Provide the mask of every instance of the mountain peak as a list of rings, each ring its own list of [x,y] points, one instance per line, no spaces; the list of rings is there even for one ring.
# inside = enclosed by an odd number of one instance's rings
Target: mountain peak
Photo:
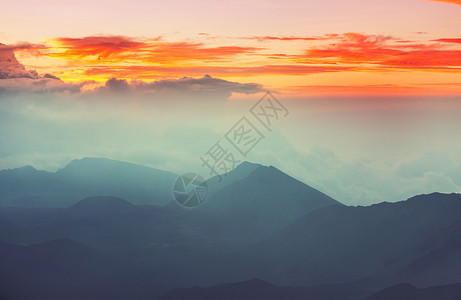
[[[238,165],[235,169],[242,169],[240,168],[246,169],[250,168],[251,169],[255,169],[261,167],[263,167],[264,166],[258,163],[253,163],[248,161],[244,161]]]
[[[426,194],[422,194],[411,197],[406,200],[409,201],[420,201],[426,199],[433,199],[442,197],[449,198],[459,198],[460,194],[454,193],[446,193],[434,192],[432,193]]]
[[[210,194],[211,194],[222,188],[231,184],[237,181],[242,180],[247,177],[253,172],[257,169],[263,167],[262,165],[256,163],[252,163],[247,161],[243,161],[243,162],[227,173],[228,174],[212,177],[207,180],[208,186],[210,190]],[[219,178],[220,176],[221,180]]]
[[[397,202],[397,205],[402,205],[406,204],[411,206],[428,208],[433,207],[434,209],[439,207],[441,203],[450,203],[459,204],[461,200],[461,194],[453,193],[449,194],[445,194],[437,192],[433,193],[414,196],[404,201]]]
[[[228,238],[242,241],[247,240],[257,240],[266,238],[314,210],[339,203],[333,199],[317,190],[293,178],[272,166],[265,166],[246,162],[222,177],[222,183],[215,179],[208,182],[210,196],[201,208],[189,213],[190,217],[199,221],[208,217],[213,219],[215,228],[222,228]]]
[[[247,161],[243,161],[233,169],[230,171],[225,175],[226,177],[230,175],[230,177],[245,177],[247,176],[256,170],[260,168],[266,168],[266,166],[264,166],[258,163],[254,163]]]

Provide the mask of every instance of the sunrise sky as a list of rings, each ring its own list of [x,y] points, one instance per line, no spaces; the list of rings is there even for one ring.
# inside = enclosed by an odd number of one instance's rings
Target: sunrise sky
[[[55,1],[45,0],[38,5],[33,1],[10,1],[3,3],[0,13],[0,42],[14,48],[18,59],[28,69],[36,70],[41,75],[48,73],[60,78],[65,82],[97,81],[85,86],[88,90],[112,77],[121,79],[151,81],[164,78],[201,77],[205,74],[242,83],[255,82],[290,96],[300,97],[326,95],[459,95],[461,88],[461,1],[382,0],[271,1],[245,1],[241,0],[223,1],[104,1]]]
[[[347,204],[365,204],[402,200],[417,194],[435,192],[461,192],[461,1],[397,0],[317,0],[289,1],[272,0],[122,1],[116,0],[50,1],[3,1],[0,8],[0,169],[29,166],[54,172],[72,160],[88,156],[109,158],[137,163],[181,174],[192,171],[210,177],[199,158],[243,116],[250,116],[249,109],[268,89],[282,101],[290,113],[270,131],[261,128],[265,138],[248,156],[239,159],[273,166]]]

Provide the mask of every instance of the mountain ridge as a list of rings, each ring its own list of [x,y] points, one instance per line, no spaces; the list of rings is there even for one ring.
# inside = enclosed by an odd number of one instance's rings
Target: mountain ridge
[[[158,300],[194,300],[198,299],[205,300],[212,300],[216,299],[227,300],[249,300],[258,299],[281,300],[335,300],[339,299],[346,300],[359,300],[373,292],[352,286],[342,285],[331,285],[307,287],[301,286],[278,286],[264,280],[257,278],[247,280],[238,282],[227,283],[204,287],[195,287],[174,289],[155,299]]]
[[[36,169],[32,167],[25,167],[0,171],[0,206],[54,206],[61,207],[68,206],[77,202],[84,198],[97,195],[108,195],[121,197],[135,204],[141,204],[164,205],[171,201],[171,183],[178,177],[173,173],[127,162],[122,162],[105,158],[85,157],[85,158],[73,160],[64,167],[53,173]]]

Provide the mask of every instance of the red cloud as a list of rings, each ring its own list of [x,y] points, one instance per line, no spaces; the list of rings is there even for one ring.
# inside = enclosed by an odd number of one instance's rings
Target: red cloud
[[[99,61],[100,62],[130,62],[134,61],[148,63],[168,63],[176,61],[189,60],[218,60],[239,54],[246,54],[254,52],[262,48],[233,46],[205,47],[202,43],[182,42],[166,42],[162,41],[158,38],[153,40],[142,41],[127,37],[119,36],[92,36],[94,37],[74,38],[59,38],[52,40],[59,45],[46,55],[67,59],[76,59],[91,62]]]
[[[432,40],[433,41],[439,42],[452,43],[456,43],[461,44],[461,38],[444,38],[440,39]]]
[[[64,59],[68,63],[65,68],[77,67],[80,71],[72,74],[70,71],[67,76],[82,76],[82,80],[92,79],[99,80],[112,77],[139,79],[151,79],[166,76],[200,76],[204,74],[211,74],[215,76],[301,75],[331,72],[354,71],[379,71],[397,69],[443,72],[461,72],[461,58],[460,39],[440,39],[425,43],[417,43],[387,35],[370,35],[358,33],[347,33],[345,34],[328,34],[317,37],[275,36],[247,37],[252,40],[273,40],[282,41],[305,40],[317,40],[316,46],[308,49],[301,54],[275,53],[263,53],[262,48],[246,46],[210,46],[200,42],[169,42],[159,39],[143,40],[121,36],[95,36],[79,38],[58,38],[49,42],[54,46],[43,51],[43,55]],[[62,78],[66,78],[65,71]],[[26,49],[27,44],[21,48]]]
[[[430,0],[428,1],[442,2],[454,4],[459,5],[461,5],[461,0]]]
[[[109,56],[119,54],[125,52],[138,50],[145,46],[145,43],[137,41],[131,38],[120,36],[91,36],[93,37],[75,38],[58,38],[53,40],[59,43],[59,48],[64,51],[58,54],[54,52],[54,56],[68,56],[81,58],[87,56],[96,55],[100,58],[106,58]]]
[[[355,33],[349,33],[342,36],[337,43],[333,43],[321,48],[315,48],[307,50],[305,55],[297,56],[294,60],[304,63],[316,63],[373,64],[385,67],[390,67],[413,68],[418,67],[427,68],[432,67],[436,68],[441,67],[457,67],[461,66],[461,50],[451,50],[445,49],[438,45],[415,44],[408,41],[403,42],[391,36],[375,35],[367,35]]]
[[[304,55],[270,54],[255,53],[263,48],[252,47],[230,46],[206,47],[203,43],[193,42],[167,42],[156,39],[143,41],[121,36],[98,36],[78,38],[60,38],[53,40],[58,46],[54,48],[46,55],[74,61],[80,65],[91,67],[97,65],[119,65],[120,70],[125,68],[122,64],[133,64],[144,66],[167,64],[171,67],[175,62],[188,61],[198,61],[202,63],[199,69],[203,68],[203,63],[218,63],[233,56],[255,54],[267,59],[277,59],[289,62],[295,61],[296,65],[272,65],[268,67],[264,65],[256,66],[255,71],[250,72],[245,68],[227,68],[239,74],[242,69],[244,74],[260,72],[256,70],[267,70],[270,75],[275,70],[280,70],[280,74],[294,74],[293,70],[299,70],[300,74],[305,74],[305,70],[331,70],[322,66],[313,66],[313,64],[373,64],[391,68],[400,67],[404,68],[453,67],[461,66],[461,50],[445,49],[440,45],[434,44],[419,44],[401,40],[387,35],[369,35],[357,33],[329,34],[318,37],[300,37],[292,36],[288,37],[270,36],[250,37],[246,39],[287,41],[298,40],[324,40],[330,42],[326,46],[308,49]],[[460,43],[461,39],[439,39],[434,41],[450,43]],[[217,66],[221,73],[226,67]],[[199,72],[201,74],[210,72]]]

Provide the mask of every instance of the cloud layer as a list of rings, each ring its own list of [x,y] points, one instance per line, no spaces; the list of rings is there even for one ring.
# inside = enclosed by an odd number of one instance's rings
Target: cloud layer
[[[249,77],[269,75],[274,76],[302,76],[312,74],[350,72],[359,73],[399,71],[400,70],[444,73],[461,73],[461,56],[460,39],[456,37],[443,37],[427,41],[402,39],[396,36],[351,32],[341,34],[333,33],[316,36],[255,36],[230,38],[205,35],[205,40],[167,41],[160,37],[145,39],[123,36],[90,36],[78,38],[64,37],[47,40],[47,46],[39,45],[16,45],[17,49],[24,52],[32,51],[42,57],[57,59],[66,63],[61,69],[62,78],[82,81],[91,80],[106,80],[113,77],[136,80],[152,80],[164,77],[176,78],[184,76],[194,77],[210,74],[215,77]],[[293,53],[290,47],[295,44],[300,53]],[[280,42],[285,45],[281,49]],[[286,49],[284,53],[279,50]]]
[[[170,42],[164,41],[159,38],[144,40],[140,40],[132,37],[116,36],[90,36],[81,38],[71,38],[63,37],[50,40],[53,45],[45,55],[52,57],[61,58],[70,61],[78,60],[82,64],[86,64],[120,62],[135,62],[151,64],[162,64],[181,61],[217,61],[231,58],[239,54],[250,54],[261,49],[256,47],[224,46],[211,47],[199,42]]]
[[[185,96],[190,97],[217,97],[226,99],[234,93],[247,94],[253,94],[263,91],[262,85],[254,83],[241,83],[214,78],[208,74],[200,78],[184,77],[177,79],[164,79],[153,81],[128,81],[124,79],[110,78],[100,87],[86,89],[84,93],[89,94],[95,93],[99,95],[105,94],[130,93],[153,93],[169,97]],[[81,93],[83,87],[95,84],[92,80],[78,83],[66,83],[56,76],[49,74],[39,76],[37,72],[28,70],[15,58],[14,49],[18,48],[25,49],[37,49],[42,46],[26,44],[8,46],[0,44],[0,94],[31,93],[43,94],[48,93]],[[93,49],[93,53],[87,49],[91,54],[86,53],[85,55],[97,54],[99,58],[111,56],[126,52],[126,48],[138,47],[141,43],[131,42],[121,37],[112,37],[108,39],[71,40],[75,44],[82,44]]]
[[[12,45],[14,46],[7,46],[3,44],[0,44],[0,79],[21,78],[28,78],[35,79],[39,77],[37,71],[27,71],[25,67],[20,63],[17,60],[14,53],[14,49],[18,46]]]
[[[379,35],[369,35],[354,33],[348,33],[339,37],[335,42],[325,46],[306,50],[305,55],[295,56],[295,61],[303,63],[330,63],[335,64],[339,63],[361,65],[370,64],[378,67],[387,68],[437,70],[445,68],[451,68],[457,71],[461,71],[458,67],[461,67],[461,49],[454,50],[445,48],[444,45],[415,43],[411,41],[401,40],[391,36]],[[443,42],[452,41],[457,39],[440,39],[435,41]]]

